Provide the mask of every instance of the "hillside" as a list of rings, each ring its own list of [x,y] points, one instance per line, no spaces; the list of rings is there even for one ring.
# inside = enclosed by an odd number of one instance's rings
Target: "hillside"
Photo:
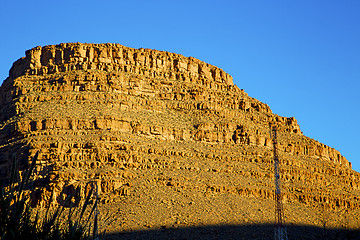
[[[26,56],[15,62],[0,90],[0,178],[5,182],[8,177],[11,157],[15,151],[21,158],[20,167],[24,168],[36,151],[40,151],[37,173],[37,204],[43,206],[49,202],[61,204],[68,195],[72,195],[75,204],[85,195],[87,183],[93,181],[98,185],[102,203],[101,210],[103,216],[108,215],[115,220],[108,227],[111,232],[220,225],[238,225],[269,224],[274,223],[274,203],[273,148],[269,124],[277,127],[286,223],[292,225],[306,225],[333,228],[358,228],[360,212],[360,174],[351,169],[351,165],[338,151],[315,140],[303,135],[295,118],[279,116],[271,111],[269,106],[249,96],[234,84],[230,75],[218,68],[191,57],[149,49],[133,49],[117,44],[96,44],[67,43],[34,48],[25,52]],[[264,239],[269,237],[255,231],[253,238]]]

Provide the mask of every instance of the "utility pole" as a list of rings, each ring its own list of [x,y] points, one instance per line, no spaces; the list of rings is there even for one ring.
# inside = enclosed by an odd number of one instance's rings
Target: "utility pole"
[[[273,144],[273,151],[274,167],[275,189],[275,215],[276,225],[274,229],[274,239],[277,240],[288,240],[287,230],[285,225],[283,209],[282,198],[281,187],[280,174],[280,170],[279,159],[277,149],[277,128],[276,126],[272,127],[270,123],[270,134],[272,138]]]

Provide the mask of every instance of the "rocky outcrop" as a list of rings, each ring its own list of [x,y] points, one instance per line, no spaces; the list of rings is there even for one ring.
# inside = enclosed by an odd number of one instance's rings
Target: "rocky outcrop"
[[[14,79],[25,74],[34,75],[51,74],[59,72],[65,72],[73,70],[100,70],[108,72],[114,71],[119,72],[125,72],[139,74],[144,74],[155,77],[163,77],[167,79],[179,78],[188,79],[197,79],[206,80],[233,85],[232,77],[219,68],[210,65],[191,57],[187,57],[177,54],[148,49],[134,49],[123,46],[119,44],[91,44],[65,43],[65,44],[37,47],[30,50],[26,51],[26,57],[22,58],[15,62],[10,71],[10,78]]]
[[[15,62],[8,77],[0,88],[0,177],[4,182],[8,178],[11,155],[16,152],[19,157],[20,170],[26,167],[30,158],[39,150],[39,158],[33,196],[34,205],[55,204],[64,204],[67,197],[72,196],[72,204],[77,204],[85,194],[91,181],[98,186],[102,202],[114,208],[118,207],[128,218],[134,211],[133,225],[143,226],[152,221],[150,213],[165,203],[164,214],[178,211],[179,218],[189,221],[195,210],[186,206],[200,204],[204,211],[222,205],[230,206],[226,199],[232,199],[234,206],[255,198],[264,208],[272,204],[273,192],[272,151],[273,147],[269,129],[269,123],[278,128],[278,143],[285,203],[287,209],[325,209],[335,214],[340,211],[352,211],[351,217],[356,218],[360,212],[359,197],[359,174],[351,169],[351,164],[336,150],[303,135],[295,118],[278,116],[265,104],[251,97],[233,84],[231,76],[218,68],[191,57],[149,49],[134,49],[115,44],[91,44],[69,43],[35,48],[26,52],[26,56]],[[199,224],[212,219],[216,222],[242,220],[239,210],[233,208],[225,217],[216,215],[199,215]],[[259,217],[258,221],[271,221],[273,214],[271,206],[271,211]],[[308,223],[294,214],[289,221],[302,224]],[[313,213],[310,218],[314,222],[319,216]],[[139,206],[153,203],[144,210]],[[132,227],[119,225],[122,230]],[[145,204],[142,199],[150,199]]]

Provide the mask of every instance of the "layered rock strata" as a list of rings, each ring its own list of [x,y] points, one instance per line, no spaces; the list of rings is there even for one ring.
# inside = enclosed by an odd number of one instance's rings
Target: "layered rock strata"
[[[341,219],[326,220],[335,226],[341,226],[345,220],[355,224],[360,210],[359,174],[351,169],[351,164],[336,150],[303,135],[295,118],[282,117],[273,113],[267,105],[249,96],[232,82],[232,77],[221,69],[191,57],[149,49],[133,49],[117,44],[92,44],[68,43],[34,48],[26,52],[26,56],[15,62],[0,89],[0,176],[4,183],[8,179],[11,157],[15,151],[19,157],[20,170],[25,167],[36,151],[40,152],[37,168],[36,190],[34,194],[34,205],[63,204],[68,195],[73,196],[73,204],[79,202],[86,191],[88,182],[96,182],[105,208],[112,213],[116,208],[123,219],[113,229],[124,230],[157,227],[161,225],[212,224],[247,222],[273,222],[273,147],[268,125],[277,126],[285,205],[289,222],[304,224],[314,223],[320,225],[326,214],[341,215]],[[310,216],[295,213],[300,210],[304,212],[309,211]],[[252,202],[246,209],[241,204]],[[219,210],[227,213],[219,215]]]

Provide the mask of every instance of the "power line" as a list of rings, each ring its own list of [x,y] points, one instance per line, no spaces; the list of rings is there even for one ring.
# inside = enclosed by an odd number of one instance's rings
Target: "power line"
[[[288,240],[287,230],[285,224],[283,208],[282,197],[281,188],[280,171],[280,167],[278,154],[277,149],[277,128],[276,126],[272,127],[270,123],[270,133],[272,138],[273,144],[273,149],[274,167],[275,189],[275,215],[276,225],[274,229],[274,239],[277,240]]]

